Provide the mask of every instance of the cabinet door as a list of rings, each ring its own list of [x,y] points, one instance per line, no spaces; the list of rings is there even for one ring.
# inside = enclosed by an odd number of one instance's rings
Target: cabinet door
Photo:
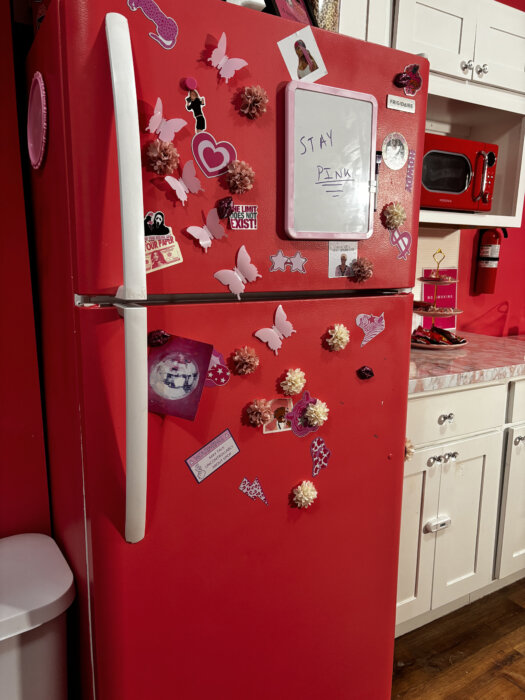
[[[525,568],[525,426],[508,429],[504,479],[501,508],[497,571],[497,577],[502,578]]]
[[[352,37],[390,47],[393,7],[393,0],[340,0],[340,13],[339,32]]]
[[[438,514],[439,518],[451,518],[450,526],[438,532],[436,538],[432,608],[441,606],[490,583],[493,570],[501,462],[502,433],[494,433],[484,436],[448,444],[445,451],[458,453],[456,461],[449,460],[441,468],[441,475]]]
[[[525,73],[524,68],[525,46],[525,12],[516,9],[491,0],[484,0],[480,6],[477,21],[473,79],[477,81],[525,93]]]
[[[461,67],[474,58],[475,35],[477,4],[469,0],[397,0],[393,47],[418,54],[422,53],[429,59],[431,70],[463,78],[472,78],[472,69]]]
[[[411,460],[405,463],[400,541],[397,598],[396,625],[431,609],[431,604],[435,533],[423,532],[424,525],[437,517],[440,475],[440,468],[433,463],[429,467],[429,459],[435,454],[435,448],[417,451]]]

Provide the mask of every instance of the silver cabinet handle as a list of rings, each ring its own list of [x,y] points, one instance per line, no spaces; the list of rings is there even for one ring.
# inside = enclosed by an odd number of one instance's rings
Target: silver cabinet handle
[[[463,60],[460,65],[462,70],[464,71],[468,70],[472,70],[474,67],[474,63],[472,59],[466,61]]]
[[[485,75],[489,72],[489,68],[487,64],[483,64],[483,66],[477,65],[476,67],[476,71],[479,77],[480,76]]]
[[[432,467],[436,464],[440,465],[443,464],[444,460],[443,456],[439,455],[435,456],[431,456],[427,461],[427,465],[428,467]]]
[[[455,462],[459,456],[459,453],[457,452],[450,452],[445,454],[445,460],[446,462],[450,461]]]
[[[446,422],[452,423],[453,422],[455,417],[453,412],[451,412],[447,414],[443,414],[439,416],[438,421],[439,424],[442,425]]]
[[[516,446],[520,444],[520,442],[524,442],[525,440],[525,435],[521,436],[517,436],[514,441],[514,443]]]

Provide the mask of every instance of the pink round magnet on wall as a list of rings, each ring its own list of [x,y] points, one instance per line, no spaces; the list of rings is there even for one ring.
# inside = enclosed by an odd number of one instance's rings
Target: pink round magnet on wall
[[[45,86],[41,73],[37,71],[33,77],[30,90],[28,107],[27,134],[28,151],[32,167],[36,169],[41,167],[45,153],[47,137],[47,104]]]

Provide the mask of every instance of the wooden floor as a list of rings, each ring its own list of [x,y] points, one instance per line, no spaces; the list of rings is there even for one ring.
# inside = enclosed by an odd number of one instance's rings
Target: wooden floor
[[[401,698],[424,700],[450,699],[455,700],[525,700],[525,580],[520,580],[512,585],[399,638],[396,642],[395,651],[392,699]]]

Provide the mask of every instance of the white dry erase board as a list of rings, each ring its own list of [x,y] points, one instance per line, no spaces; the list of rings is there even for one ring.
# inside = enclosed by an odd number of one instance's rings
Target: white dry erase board
[[[285,229],[289,236],[296,239],[353,240],[370,238],[373,231],[377,113],[377,101],[372,95],[311,83],[292,81],[286,87],[286,160]]]

